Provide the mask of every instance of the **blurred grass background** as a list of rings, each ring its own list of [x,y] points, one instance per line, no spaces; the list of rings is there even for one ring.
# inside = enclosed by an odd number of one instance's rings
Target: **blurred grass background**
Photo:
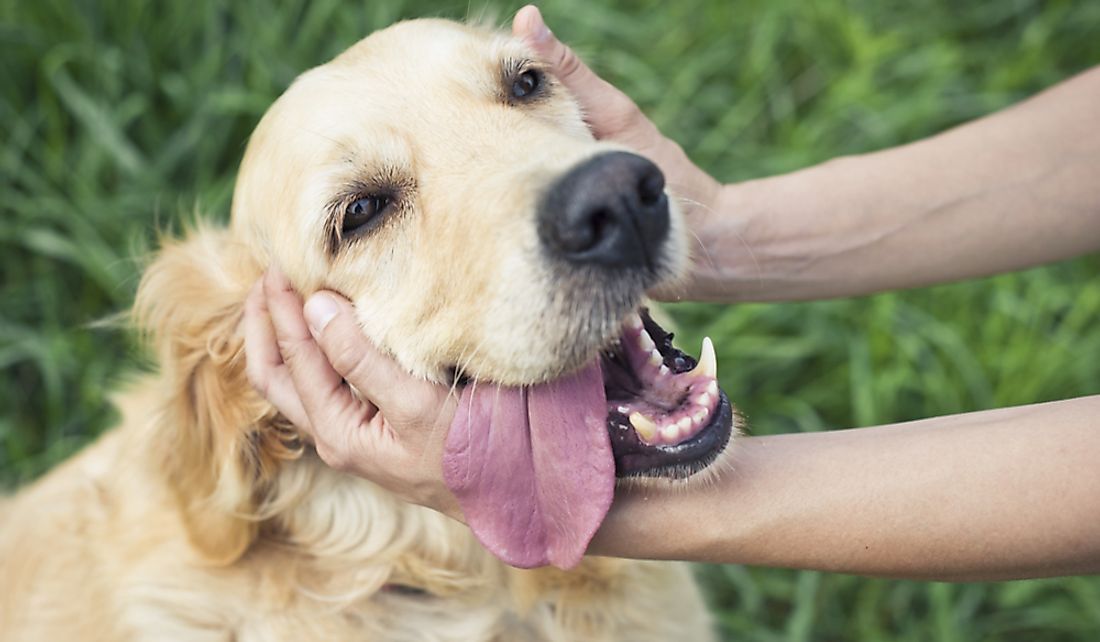
[[[472,5],[462,2],[327,0],[216,2],[0,0],[0,141],[0,263],[3,273],[0,319],[0,483],[10,486],[28,481],[84,444],[115,418],[104,397],[139,358],[129,336],[89,324],[127,307],[155,231],[197,211],[224,219],[245,139],[269,103],[302,70],[326,60],[372,30],[404,17],[492,15],[506,21],[520,4]],[[1100,61],[1100,3],[1019,0],[979,3],[856,0],[699,2],[547,0],[543,9],[553,30],[628,93],[704,167],[726,182],[786,171],[834,157],[903,143],[1000,108]],[[757,434],[859,426],[1100,392],[1099,260],[1088,257],[1015,275],[861,299],[798,304],[674,307],[690,347],[708,333],[719,347],[723,386],[742,407]],[[1100,640],[1100,580],[1083,578],[963,585],[873,580],[821,573],[705,566],[700,570],[725,636],[740,640]]]

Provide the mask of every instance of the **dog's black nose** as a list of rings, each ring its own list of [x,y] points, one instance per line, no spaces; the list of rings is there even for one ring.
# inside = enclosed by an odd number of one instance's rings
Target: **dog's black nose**
[[[624,152],[611,152],[596,156],[577,165],[552,185],[542,201],[538,214],[539,235],[542,243],[554,255],[576,264],[592,264],[620,268],[644,267],[654,269],[659,246],[667,237],[669,226],[669,205],[664,190],[664,176],[653,163],[637,155]]]

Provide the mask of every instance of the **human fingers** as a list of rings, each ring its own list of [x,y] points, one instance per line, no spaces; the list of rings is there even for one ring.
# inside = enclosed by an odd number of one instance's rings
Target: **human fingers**
[[[369,399],[378,407],[367,429],[348,436],[350,440],[328,454],[345,460],[347,469],[365,476],[412,502],[433,508],[461,520],[462,513],[456,499],[443,481],[441,465],[447,432],[457,408],[457,398],[449,387],[418,378],[410,374],[391,357],[382,352],[364,335],[352,304],[340,295],[328,291],[313,294],[305,305],[304,314],[315,339],[335,370],[363,396]]]
[[[270,268],[264,279],[264,290],[279,349],[308,420],[308,429],[322,458],[334,468],[360,467],[367,463],[362,461],[366,454],[361,448],[352,448],[351,444],[363,439],[366,426],[377,411],[373,406],[356,397],[341,375],[335,370],[312,336],[303,315],[301,298],[277,268]]]
[[[294,424],[309,432],[308,418],[280,352],[274,328],[267,307],[262,278],[258,279],[250,290],[245,302],[241,327],[244,337],[246,364],[246,374],[251,385],[263,396],[269,400],[281,414]]]
[[[537,6],[527,5],[518,11],[513,20],[513,34],[527,42],[543,60],[549,64],[554,75],[573,95],[585,113],[585,118],[596,138],[621,138],[625,144],[643,145],[647,143],[646,138],[656,134],[655,128],[651,131],[650,124],[633,101],[625,94],[598,76],[567,46],[559,41],[546,25]]]
[[[351,303],[338,294],[322,291],[312,295],[305,305],[304,314],[315,339],[336,372],[385,413],[389,421],[398,424],[410,423],[427,424],[433,423],[427,415],[436,412],[441,399],[449,389],[412,376],[391,357],[383,353],[363,334]]]

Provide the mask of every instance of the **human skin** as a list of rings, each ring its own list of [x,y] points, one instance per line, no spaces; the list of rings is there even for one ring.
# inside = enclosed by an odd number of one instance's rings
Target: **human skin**
[[[679,559],[812,569],[888,577],[961,581],[997,580],[1100,572],[1100,427],[1100,396],[951,416],[870,428],[746,438],[735,441],[725,472],[687,492],[628,490],[617,495],[614,507],[588,550],[592,553],[658,559]]]
[[[653,159],[665,172],[671,189],[684,200],[687,223],[701,244],[686,287],[659,293],[665,297],[720,301],[805,299],[847,296],[968,278],[1062,259],[1100,248],[1100,110],[1100,68],[1088,71],[1011,108],[928,139],[877,153],[844,158],[782,176],[723,186],[693,165],[680,147],[660,134],[628,97],[600,79],[547,30],[535,8],[524,7],[512,26],[549,63],[558,77],[588,111],[587,122],[597,137],[622,143]],[[1100,396],[931,419],[891,426],[737,439],[726,462],[709,481],[676,488],[664,483],[622,489],[589,550],[593,554],[765,565],[892,577],[951,580],[991,580],[1100,572]],[[341,470],[367,477],[407,499],[462,519],[458,505],[441,480],[442,445],[456,403],[446,388],[409,377],[359,333],[351,305],[336,293],[318,292],[305,304],[275,269],[250,294],[244,321],[250,380],[279,410],[311,437],[323,459]],[[348,381],[372,402],[353,396]]]
[[[1087,71],[1007,109],[924,140],[874,153],[841,158],[790,174],[721,187],[712,208],[701,213],[693,229],[702,241],[706,259],[696,263],[688,298],[718,301],[767,301],[815,299],[857,295],[947,282],[1021,269],[1083,254],[1100,247],[1100,108],[1100,66]]]

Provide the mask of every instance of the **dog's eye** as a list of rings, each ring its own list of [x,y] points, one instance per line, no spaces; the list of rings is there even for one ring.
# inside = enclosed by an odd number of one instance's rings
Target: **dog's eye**
[[[387,194],[374,194],[357,199],[348,205],[344,215],[341,229],[343,236],[368,229],[378,223],[381,219],[381,215],[393,205],[393,197]]]
[[[518,100],[526,100],[533,96],[541,87],[543,83],[542,75],[538,70],[528,69],[519,74],[513,81],[511,89],[512,97]]]

